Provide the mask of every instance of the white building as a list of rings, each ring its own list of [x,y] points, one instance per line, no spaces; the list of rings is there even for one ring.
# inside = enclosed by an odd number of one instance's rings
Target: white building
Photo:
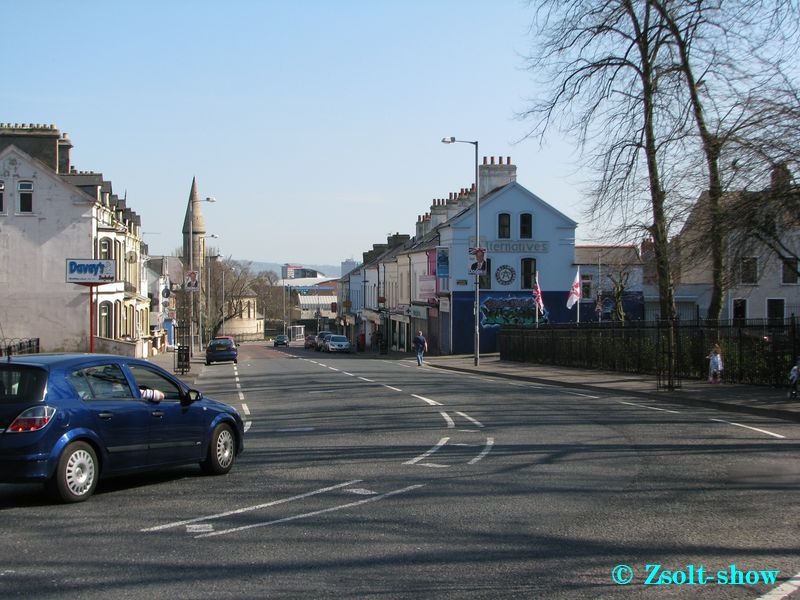
[[[149,351],[149,303],[143,271],[140,218],[112,193],[111,184],[103,179],[101,174],[78,172],[70,168],[70,140],[53,126],[0,124],[0,243],[4,256],[0,264],[0,336],[4,345],[26,338],[39,338],[41,351],[107,351],[142,356]],[[116,261],[113,282],[91,287],[66,282],[67,259]]]

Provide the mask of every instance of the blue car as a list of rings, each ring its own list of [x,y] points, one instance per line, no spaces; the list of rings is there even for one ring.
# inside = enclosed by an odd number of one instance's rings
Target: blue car
[[[58,499],[64,502],[79,502],[88,499],[96,488],[99,478],[194,463],[199,464],[205,473],[220,475],[230,471],[237,456],[243,451],[244,429],[242,419],[234,407],[205,397],[160,367],[144,360],[112,355],[80,354],[16,355],[0,360],[0,483],[41,482]]]
[[[238,364],[238,349],[233,339],[229,337],[217,337],[210,341],[206,348],[205,362],[207,366],[214,362],[224,362],[231,361]]]

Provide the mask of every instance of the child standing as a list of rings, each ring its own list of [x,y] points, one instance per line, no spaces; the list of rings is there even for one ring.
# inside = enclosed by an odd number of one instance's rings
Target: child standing
[[[723,369],[723,364],[720,345],[717,342],[714,346],[710,354],[707,358],[709,359],[709,377],[708,379],[709,383],[720,383]]]

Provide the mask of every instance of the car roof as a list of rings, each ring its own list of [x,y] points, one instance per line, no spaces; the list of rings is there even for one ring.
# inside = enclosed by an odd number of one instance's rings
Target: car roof
[[[117,361],[136,362],[143,364],[152,364],[144,360],[126,356],[107,354],[79,353],[47,353],[43,354],[36,354],[14,355],[10,357],[4,357],[0,360],[0,364],[4,363],[9,364],[35,366],[47,368],[66,366],[77,364],[84,363],[88,360],[99,362]]]

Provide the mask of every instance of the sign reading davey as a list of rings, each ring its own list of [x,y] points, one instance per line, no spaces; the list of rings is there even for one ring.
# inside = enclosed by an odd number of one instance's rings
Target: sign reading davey
[[[116,260],[81,259],[66,259],[66,283],[101,284],[112,283],[116,281]]]

